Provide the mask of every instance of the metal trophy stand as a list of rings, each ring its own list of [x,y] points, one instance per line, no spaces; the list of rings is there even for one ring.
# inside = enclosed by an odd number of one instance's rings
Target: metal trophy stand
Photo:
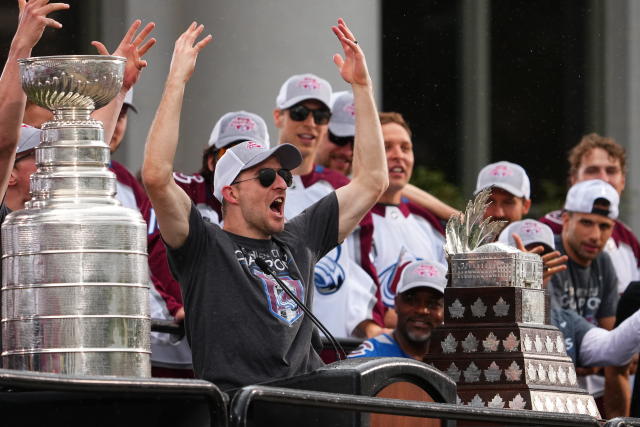
[[[457,383],[458,403],[475,407],[518,409],[589,415],[600,418],[594,398],[578,386],[574,365],[565,348],[563,334],[554,326],[545,324],[546,304],[542,281],[542,261],[538,255],[525,253],[493,241],[502,224],[481,220],[490,191],[486,190],[469,203],[464,217],[453,217],[447,225],[446,248],[449,257],[452,281],[445,291],[445,323],[432,332],[429,351],[424,360],[447,374]]]
[[[149,283],[147,255],[146,224],[138,211],[122,207],[116,199],[116,178],[109,169],[110,151],[105,141],[102,123],[91,118],[90,113],[110,102],[121,89],[125,58],[105,56],[55,56],[29,58],[20,61],[22,86],[31,101],[54,112],[54,119],[42,125],[42,142],[36,150],[37,171],[31,176],[30,191],[32,197],[23,210],[10,213],[2,226],[2,368],[76,375],[100,375],[142,377],[150,377],[150,348]]]

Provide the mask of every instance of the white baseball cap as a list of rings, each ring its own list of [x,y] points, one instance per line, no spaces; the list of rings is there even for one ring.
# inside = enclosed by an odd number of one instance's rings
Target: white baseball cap
[[[517,246],[512,234],[517,234],[522,240],[524,246],[527,246],[533,243],[543,244],[554,250],[555,248],[554,234],[550,227],[545,224],[535,220],[529,219],[517,221],[513,222],[503,229],[498,238],[498,242],[506,244],[513,247],[517,247]]]
[[[214,195],[218,201],[223,202],[222,189],[232,183],[242,171],[250,168],[268,159],[269,157],[274,156],[280,161],[282,168],[291,170],[299,166],[302,161],[302,157],[298,149],[294,146],[287,143],[278,145],[270,149],[265,144],[255,141],[245,141],[227,150],[217,163],[214,174]]]
[[[40,144],[41,140],[41,135],[42,131],[39,129],[26,124],[22,124],[21,126],[19,138],[16,153],[20,153],[36,148]]]
[[[306,100],[313,99],[320,101],[329,109],[331,105],[331,99],[332,89],[329,82],[313,74],[302,74],[295,75],[286,80],[282,86],[276,100],[276,106],[280,109],[285,109]]]
[[[530,200],[530,181],[524,169],[518,165],[504,160],[499,162],[490,164],[484,167],[478,175],[476,188],[474,195],[487,188],[492,187],[500,188],[508,192],[517,197],[523,197]]]
[[[348,91],[341,91],[332,94],[331,105],[331,118],[329,122],[329,131],[333,134],[339,137],[351,137],[355,135],[355,107],[353,94]]]
[[[223,148],[233,142],[246,140],[250,140],[263,143],[266,147],[270,147],[270,143],[267,126],[264,120],[256,114],[245,111],[237,111],[224,114],[216,123],[211,133],[208,146],[214,146],[218,149]]]
[[[593,179],[579,182],[573,185],[569,190],[566,197],[564,208],[565,211],[584,213],[598,213],[613,219],[618,218],[619,208],[619,195],[615,188],[606,182],[598,179]],[[604,199],[609,202],[608,210],[594,208],[594,204],[597,199]]]
[[[427,287],[436,290],[443,295],[447,282],[446,274],[447,270],[443,265],[433,262],[423,260],[412,262],[404,268],[398,283],[396,290],[397,295],[418,287]]]

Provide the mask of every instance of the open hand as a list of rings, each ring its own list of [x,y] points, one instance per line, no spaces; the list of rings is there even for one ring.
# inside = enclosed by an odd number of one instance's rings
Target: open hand
[[[124,57],[127,59],[124,73],[122,90],[126,92],[133,87],[139,78],[141,71],[147,66],[147,62],[141,58],[157,43],[155,38],[144,41],[155,27],[155,23],[151,22],[146,25],[135,38],[134,36],[142,24],[142,20],[135,20],[112,55]],[[110,55],[104,44],[98,41],[93,41],[91,44],[95,47],[101,55]]]
[[[337,26],[333,26],[332,30],[339,40],[342,46],[344,54],[344,58],[339,54],[333,55],[333,60],[337,67],[343,79],[348,83],[353,85],[370,86],[371,82],[363,51],[358,44],[356,39],[342,18],[339,18]]]
[[[196,43],[197,39],[204,30],[204,25],[199,25],[194,21],[184,33],[179,37],[175,43],[173,55],[169,74],[170,78],[176,78],[185,83],[189,80],[194,71],[197,57],[201,49],[213,40],[211,33]]]
[[[70,6],[65,3],[49,3],[49,0],[18,0],[19,10],[19,23],[12,43],[19,43],[21,47],[29,49],[33,48],[40,39],[46,27],[62,28],[62,24],[54,19],[46,17],[49,14],[61,10],[67,10]]]

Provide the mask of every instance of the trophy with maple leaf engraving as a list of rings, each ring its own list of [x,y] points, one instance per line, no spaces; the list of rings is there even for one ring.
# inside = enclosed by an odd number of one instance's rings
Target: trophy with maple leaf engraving
[[[563,334],[554,326],[545,324],[546,301],[542,281],[542,261],[538,255],[526,253],[494,241],[504,223],[483,218],[490,192],[488,188],[479,193],[476,198],[468,203],[465,213],[451,218],[447,224],[445,248],[450,262],[451,282],[445,291],[445,311],[444,324],[432,332],[429,352],[425,358],[426,362],[446,373],[457,383],[458,403],[476,407],[520,409],[591,415],[600,418],[594,399],[578,386],[574,364],[566,352]]]

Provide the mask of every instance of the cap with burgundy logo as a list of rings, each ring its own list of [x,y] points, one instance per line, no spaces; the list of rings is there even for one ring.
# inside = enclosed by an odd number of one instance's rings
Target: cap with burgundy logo
[[[519,165],[505,161],[490,164],[484,167],[478,175],[476,188],[474,194],[478,193],[486,188],[495,187],[502,189],[517,197],[522,197],[526,199],[530,199],[530,181],[524,169]]]
[[[509,224],[499,235],[498,242],[506,244],[513,247],[518,247],[512,234],[517,234],[521,239],[525,247],[531,244],[538,244],[546,246],[546,249],[555,250],[554,234],[550,227],[545,224],[535,220],[529,219],[519,221],[515,221]]]
[[[295,75],[286,80],[282,86],[276,100],[276,106],[280,109],[286,109],[306,100],[316,100],[322,103],[329,109],[331,105],[331,99],[332,89],[329,82],[313,74],[302,74]]]
[[[245,111],[228,112],[220,118],[216,123],[212,131],[208,144],[210,146],[214,146],[218,149],[223,148],[234,142],[250,140],[263,143],[267,148],[270,144],[267,126],[264,120],[256,114]]]
[[[333,94],[332,97],[331,118],[329,122],[329,131],[333,134],[339,137],[351,137],[355,136],[355,107],[353,94],[348,91],[341,91]]]
[[[448,270],[442,265],[438,263],[423,260],[412,262],[405,267],[401,275],[396,291],[397,296],[409,290],[419,287],[427,287],[436,290],[443,295],[447,282],[446,275]]]

